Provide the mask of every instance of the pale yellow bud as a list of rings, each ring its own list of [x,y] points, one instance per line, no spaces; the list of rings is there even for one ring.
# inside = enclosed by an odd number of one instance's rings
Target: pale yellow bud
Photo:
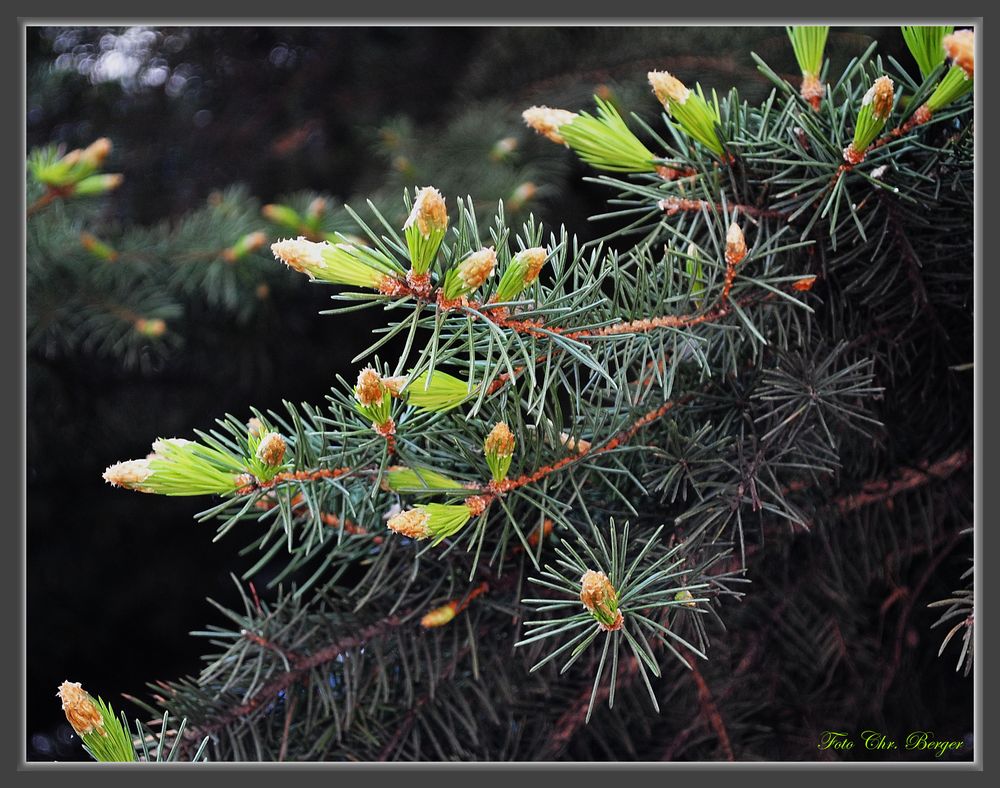
[[[107,736],[102,716],[93,699],[82,687],[79,682],[64,681],[60,686],[56,696],[62,700],[62,708],[68,720],[76,733],[81,736],[88,735],[97,729],[102,735]]]
[[[418,540],[428,538],[430,534],[428,523],[430,518],[429,514],[419,509],[411,509],[396,515],[387,521],[388,528],[406,537]]]
[[[275,257],[291,268],[302,273],[310,274],[327,267],[322,257],[322,251],[330,245],[324,242],[320,243],[310,241],[300,235],[297,239],[280,240],[270,246]]]
[[[417,195],[410,214],[404,226],[404,230],[415,223],[421,235],[428,238],[433,231],[442,231],[448,228],[448,216],[444,198],[438,190],[432,187],[425,187],[418,190]]]
[[[359,374],[355,390],[355,395],[359,403],[363,406],[367,407],[373,405],[382,401],[385,389],[381,376],[370,366],[363,369]]]
[[[474,253],[459,264],[457,271],[459,277],[470,291],[477,289],[489,278],[493,275],[497,262],[496,254],[492,248],[485,248]]]
[[[872,116],[879,120],[886,120],[891,112],[894,96],[894,88],[892,80],[886,76],[878,77],[861,101],[863,105],[872,104]]]
[[[616,593],[614,588],[606,574],[600,571],[588,570],[581,579],[581,590],[580,599],[588,610],[593,611]]]
[[[559,133],[560,127],[571,122],[577,118],[578,114],[567,110],[551,108],[544,106],[532,106],[522,112],[522,117],[527,125],[550,140],[558,144],[565,144],[565,140]]]
[[[747,249],[743,233],[740,227],[734,222],[730,226],[727,232],[725,258],[728,264],[734,266],[739,264],[746,257]]]
[[[457,613],[458,603],[450,602],[446,604],[430,611],[422,617],[420,623],[423,628],[434,628],[444,626],[454,619]]]
[[[395,376],[391,377],[383,378],[381,382],[391,395],[398,397],[403,388],[406,384],[408,380],[406,376]]]
[[[182,446],[195,443],[187,439],[179,438],[169,438],[167,439],[158,439],[151,444],[152,452],[148,455],[147,459],[161,458],[165,455],[166,445]]]
[[[521,253],[522,258],[527,264],[527,268],[524,277],[525,285],[533,283],[537,278],[546,260],[548,253],[544,247],[536,247],[528,249]]]
[[[275,432],[270,432],[263,438],[258,446],[256,453],[257,458],[266,465],[273,468],[279,466],[284,458],[287,447],[286,442],[282,436]]]
[[[487,437],[484,442],[484,451],[487,455],[502,456],[512,456],[515,448],[515,437],[505,422],[498,422],[493,428]]]
[[[110,153],[112,149],[112,143],[108,138],[103,137],[96,140],[82,151],[81,158],[96,167],[102,163]]]
[[[664,71],[650,71],[647,76],[650,84],[657,98],[669,112],[670,101],[685,104],[690,94],[689,89],[679,80],[668,72]]]
[[[144,486],[144,483],[152,473],[149,463],[149,459],[142,459],[120,462],[107,468],[102,477],[114,487],[122,487],[142,492],[154,492],[149,488]]]
[[[617,609],[618,595],[616,590],[604,572],[589,570],[581,577],[581,589],[580,598],[585,607],[597,620],[605,631],[613,631],[621,628],[623,624],[623,614]]]
[[[963,69],[966,73],[967,77],[971,79],[974,77],[974,32],[964,28],[944,37],[943,44],[948,56],[952,61],[953,65]]]
[[[163,319],[159,318],[148,319],[146,318],[139,318],[135,320],[134,325],[137,332],[145,336],[156,338],[162,336],[167,330],[167,324]]]
[[[311,218],[317,218],[323,214],[327,209],[328,205],[326,200],[320,196],[312,200],[309,205],[307,211],[307,215]]]

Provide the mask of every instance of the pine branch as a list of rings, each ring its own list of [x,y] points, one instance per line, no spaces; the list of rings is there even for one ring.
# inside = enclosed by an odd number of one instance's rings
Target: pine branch
[[[185,740],[188,745],[207,736],[212,736],[223,728],[246,718],[265,704],[273,701],[281,691],[285,691],[308,675],[310,671],[334,660],[346,650],[360,647],[374,638],[380,637],[402,624],[408,614],[390,615],[352,635],[341,638],[308,655],[295,655],[280,649],[272,644],[268,644],[268,648],[279,651],[289,661],[291,668],[265,684],[253,694],[248,701],[227,711],[211,720],[188,729]]]
[[[595,696],[591,687],[587,686],[556,721],[543,746],[538,753],[536,760],[556,760],[586,723],[592,696],[594,694],[594,704],[602,704],[607,701],[610,693],[610,682],[604,682],[597,688]],[[628,690],[639,671],[638,659],[630,655],[619,664],[616,682],[616,692]]]
[[[913,490],[934,481],[944,480],[973,461],[970,449],[961,449],[931,464],[926,462],[915,468],[911,467],[901,467],[893,477],[875,480],[863,484],[859,492],[837,497],[833,503],[843,515],[869,505],[889,500],[900,494]]]
[[[897,623],[891,660],[884,669],[882,679],[872,700],[872,708],[881,708],[884,699],[896,678],[902,659],[902,649],[906,639],[905,632],[914,605],[940,565],[959,543],[964,535],[960,530],[953,533],[944,545],[929,562],[912,591],[906,594],[906,600],[899,616]]]
[[[713,708],[720,704],[725,703],[740,685],[739,680],[753,667],[757,667],[757,662],[761,649],[761,640],[757,637],[753,637],[750,644],[732,673],[731,680],[713,702]],[[671,739],[669,744],[660,756],[659,761],[671,761],[675,760],[676,755],[684,746],[695,730],[694,720],[690,725],[683,728]],[[707,717],[704,702],[699,708],[699,716]],[[720,717],[719,729],[725,733],[725,728],[721,723]],[[721,745],[723,738],[716,730]],[[692,676],[696,683],[698,679]],[[689,661],[694,664],[693,658]],[[725,738],[728,742],[728,733]]]
[[[710,725],[717,735],[720,746],[726,759],[731,762],[735,760],[728,732],[712,694],[710,687],[698,668],[693,655],[688,652],[685,656],[691,671],[692,678],[696,685],[698,698],[701,709],[701,714]]]

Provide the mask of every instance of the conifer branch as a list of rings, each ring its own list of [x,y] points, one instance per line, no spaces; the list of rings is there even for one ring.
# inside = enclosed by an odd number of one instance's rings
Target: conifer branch
[[[920,467],[901,467],[895,476],[866,482],[858,492],[836,498],[834,504],[841,513],[845,514],[875,503],[883,502],[932,482],[946,479],[973,461],[970,449],[961,449],[933,463],[925,463]]]
[[[697,688],[697,693],[702,715],[715,732],[718,738],[720,747],[726,759],[731,762],[735,760],[728,732],[710,688],[698,667],[693,655],[686,653],[685,657],[690,668],[690,674]]]
[[[224,728],[236,722],[247,718],[267,703],[271,702],[283,691],[302,681],[314,669],[334,660],[347,650],[357,648],[374,639],[383,636],[402,624],[410,614],[405,614],[390,615],[362,629],[358,633],[341,638],[307,655],[293,655],[278,649],[289,661],[291,669],[280,674],[255,691],[248,701],[232,708],[199,725],[188,729],[185,740],[190,743],[215,734]],[[270,644],[272,650],[279,648]]]

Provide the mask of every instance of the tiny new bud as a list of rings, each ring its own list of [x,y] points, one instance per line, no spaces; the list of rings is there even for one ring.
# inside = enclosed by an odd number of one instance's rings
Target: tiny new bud
[[[80,161],[85,163],[96,170],[104,161],[110,153],[112,149],[112,143],[108,138],[103,137],[96,140],[83,150],[80,156]]]
[[[693,608],[697,608],[697,604],[694,600],[693,596],[690,591],[686,589],[683,589],[675,593],[674,600],[680,602],[686,607]]]
[[[457,604],[450,602],[442,606],[434,609],[430,611],[422,617],[420,623],[423,628],[435,628],[443,626],[449,623],[454,619],[457,613]]]
[[[247,422],[248,434],[252,437],[260,437],[265,431],[265,427],[259,418],[255,417],[251,417]]]
[[[115,261],[118,257],[118,252],[88,232],[83,232],[80,236],[80,242],[82,247],[96,258],[109,262]]]
[[[391,396],[398,397],[402,389],[406,384],[407,380],[407,376],[394,376],[390,377],[382,378],[382,383],[389,392]]]
[[[590,451],[592,445],[590,441],[576,438],[565,432],[560,432],[560,441],[569,451],[573,451],[584,454]]]
[[[157,338],[166,333],[167,329],[166,323],[163,319],[159,318],[148,319],[144,318],[138,318],[134,323],[135,330],[140,334],[152,338]]]
[[[302,219],[297,212],[288,206],[277,204],[266,204],[261,210],[263,216],[274,223],[282,225],[288,229],[295,231],[299,230],[302,224]]]
[[[516,442],[513,434],[505,422],[500,421],[496,424],[484,441],[484,453],[494,481],[498,483],[505,480],[510,466]]]
[[[360,371],[354,391],[358,412],[370,420],[377,430],[383,435],[392,434],[395,426],[390,417],[391,411],[391,394],[374,368],[368,366]]]
[[[816,275],[811,275],[799,279],[794,282],[792,286],[793,290],[800,292],[807,292],[811,290],[817,279]]]
[[[699,92],[692,92],[678,79],[666,71],[650,71],[648,75],[648,80],[656,96],[673,119],[685,133],[702,144],[720,158],[724,157],[724,149],[715,129],[720,122],[717,106],[710,106]]]
[[[882,76],[877,79],[863,98],[862,104],[872,104],[872,116],[877,120],[885,121],[891,112],[894,96],[894,87],[893,82],[888,76]]]
[[[506,137],[497,141],[491,150],[490,155],[493,160],[500,161],[507,159],[517,148],[518,142],[516,137]]]
[[[389,529],[406,537],[417,540],[427,539],[431,534],[428,525],[430,517],[426,512],[420,509],[412,509],[400,513],[389,519],[387,525]]]
[[[310,222],[314,222],[321,218],[323,213],[327,210],[328,205],[326,200],[320,196],[312,200],[309,205],[307,211],[307,217]]]
[[[844,151],[844,158],[850,165],[856,165],[863,161],[867,150],[884,127],[887,119],[891,113],[894,99],[894,89],[892,80],[885,75],[877,79],[863,97],[862,105],[857,117],[854,136],[851,143]]]
[[[969,79],[974,79],[974,31],[964,28],[944,37],[943,44],[945,50],[953,65],[963,70]]]
[[[584,606],[588,610],[604,631],[613,631],[623,628],[623,614],[618,608],[618,593],[607,576],[601,571],[588,570],[581,578],[581,586],[580,599]]]
[[[320,274],[326,267],[326,263],[323,259],[322,251],[330,246],[325,242],[319,243],[310,241],[300,235],[295,239],[279,240],[271,245],[272,252],[277,259],[285,263],[288,267],[301,273],[305,273],[315,278],[320,278]]]
[[[487,279],[493,276],[497,261],[496,254],[492,248],[485,248],[471,255],[458,265],[458,275],[468,290],[472,291],[483,285]]]
[[[435,545],[458,532],[469,522],[470,518],[482,512],[475,512],[469,504],[457,504],[457,505],[430,503],[398,514],[389,519],[388,528],[402,535],[417,540],[433,538]]]
[[[57,695],[62,702],[62,708],[70,724],[78,735],[85,736],[95,731],[99,731],[102,735],[106,736],[103,718],[92,697],[84,690],[79,682],[64,681],[60,686]]]
[[[355,394],[356,398],[360,404],[367,407],[379,403],[383,399],[385,388],[379,375],[373,368],[369,366],[363,369],[359,374],[355,390]]]
[[[116,463],[105,470],[103,474],[103,479],[114,487],[121,487],[141,492],[152,493],[152,489],[143,484],[152,473],[149,463],[149,459],[140,459]]]
[[[671,102],[682,104],[686,103],[690,95],[690,90],[678,79],[666,71],[649,71],[647,77],[649,82],[657,98],[669,112]]]
[[[725,258],[727,263],[731,266],[735,266],[742,262],[746,256],[747,250],[743,233],[740,227],[734,221],[728,229],[726,237],[726,245]]]
[[[454,269],[449,271],[446,277],[444,288],[444,298],[449,301],[472,292],[484,284],[488,278],[492,277],[497,263],[496,254],[492,248],[484,248],[472,254],[459,263]]]
[[[522,251],[513,256],[498,285],[495,299],[500,302],[509,301],[515,297],[536,280],[548,257],[548,251],[543,247],[534,247]]]
[[[92,175],[83,179],[76,183],[72,190],[72,194],[79,196],[92,196],[106,193],[119,187],[123,181],[123,176],[120,174],[100,174],[98,175]]]
[[[510,210],[515,212],[521,210],[527,202],[533,199],[537,192],[538,187],[531,181],[522,183],[516,188],[507,201],[507,206]]]
[[[235,244],[222,252],[222,257],[228,262],[235,262],[256,251],[263,247],[267,242],[267,237],[263,232],[255,231],[242,236]]]
[[[187,439],[174,437],[175,438],[158,439],[151,444],[152,451],[147,457],[148,460],[159,458],[163,458],[168,452],[168,446],[185,446],[194,445],[194,442]]]
[[[418,190],[411,212],[404,226],[404,230],[415,224],[423,236],[427,238],[434,232],[446,230],[448,225],[448,216],[444,198],[436,188],[430,187],[424,187]]]
[[[533,547],[537,546],[538,542],[542,539],[550,535],[554,527],[553,521],[549,518],[545,518],[542,524],[530,533],[527,539],[529,546]]]
[[[282,436],[275,432],[268,432],[261,440],[256,451],[256,457],[266,465],[273,468],[281,465],[285,455],[287,446],[286,442]]]
[[[515,446],[515,438],[513,434],[506,423],[501,421],[496,424],[487,437],[484,442],[484,453],[500,456],[512,456]]]
[[[529,285],[536,280],[547,258],[548,253],[546,249],[541,247],[536,247],[525,250],[522,254],[526,263],[526,267],[524,277],[525,284]]]
[[[558,144],[566,144],[565,140],[559,132],[560,127],[566,124],[571,123],[578,117],[577,113],[561,109],[550,108],[546,106],[532,106],[522,112],[522,118],[527,125],[550,140]]]
[[[448,216],[444,198],[436,188],[425,187],[418,190],[412,209],[403,227],[411,262],[411,274],[421,278],[426,277],[441,245],[448,227]]]

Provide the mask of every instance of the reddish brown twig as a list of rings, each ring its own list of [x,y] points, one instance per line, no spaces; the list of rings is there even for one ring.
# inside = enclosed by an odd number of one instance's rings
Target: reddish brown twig
[[[538,760],[554,760],[564,749],[580,729],[585,724],[593,690],[588,686],[556,721],[543,747],[537,756]],[[616,692],[628,688],[638,673],[638,661],[635,655],[620,661],[616,679]],[[608,699],[610,692],[610,681],[604,681],[594,693],[593,702],[595,706],[602,704]]]
[[[243,637],[247,640],[264,649],[269,650],[279,655],[290,664],[301,658],[295,651],[287,650],[255,633],[247,630],[242,632]]]
[[[392,754],[401,739],[409,733],[416,721],[417,716],[422,707],[433,700],[433,695],[429,692],[424,694],[416,700],[408,711],[402,722],[380,751],[377,760],[381,762],[387,761]],[[443,682],[452,678],[459,663],[471,651],[471,647],[467,642],[455,655],[442,673],[439,681]]]
[[[321,513],[320,518],[327,525],[333,528],[338,528],[342,526],[344,533],[356,535],[369,535],[370,531],[348,519],[342,519],[336,515],[328,513]],[[383,541],[383,537],[375,535],[371,537],[374,544],[381,544]]]
[[[202,725],[194,726],[185,731],[185,744],[200,742],[204,737],[212,735],[237,719],[245,718],[266,704],[275,701],[279,694],[309,675],[310,671],[335,659],[344,652],[361,646],[374,638],[379,637],[401,625],[406,616],[389,616],[361,630],[358,634],[345,637],[309,655],[296,655],[289,659],[291,669],[277,676],[262,686],[246,702],[231,708]]]
[[[755,663],[760,651],[760,640],[755,636],[752,642],[733,672],[730,681],[719,695],[715,704],[721,703],[728,699],[740,684],[737,680],[745,674]],[[682,730],[673,738],[661,757],[660,761],[673,761],[676,755],[687,742],[695,730],[694,719],[692,724]],[[699,708],[699,715],[703,714],[704,710]]]
[[[865,482],[858,492],[842,494],[832,499],[825,507],[845,514],[875,503],[888,501],[899,495],[937,480],[945,480],[972,461],[972,455],[970,449],[961,449],[933,463],[925,461],[916,468],[909,467],[898,469],[887,478],[881,478]],[[762,548],[762,544],[748,544],[742,556],[734,556],[717,564],[712,571],[713,575],[726,574],[741,571],[744,567],[744,558],[749,559]],[[762,529],[763,542],[770,538],[776,538],[785,533],[796,535],[809,532],[811,528],[811,522],[796,530],[789,530],[789,525],[782,523],[766,523]],[[783,492],[799,492],[809,486],[799,480],[784,487]]]
[[[239,495],[247,494],[254,491],[270,489],[281,483],[289,481],[316,481],[320,479],[336,479],[352,471],[350,467],[339,467],[341,468],[329,469],[325,468],[307,471],[285,472],[277,474],[269,481],[264,482],[254,479],[249,483],[235,491]]]
[[[935,480],[944,480],[972,461],[971,449],[961,449],[932,464],[924,464],[917,468],[904,468],[899,471],[899,478],[893,480],[881,479],[865,483],[859,492],[839,497],[833,502],[842,514],[854,511],[870,504],[888,500],[902,493],[916,488]]]
[[[298,696],[293,694],[287,705],[283,730],[277,761],[282,763],[287,755],[289,737],[291,721],[298,701]]]
[[[51,204],[56,200],[66,196],[70,193],[70,188],[65,188],[49,187],[45,193],[29,206],[26,208],[26,217],[30,217],[39,212]]]
[[[900,126],[893,129],[860,153],[853,152],[851,160],[840,165],[828,186],[820,196],[820,200],[832,190],[841,176],[852,171],[854,167],[863,162],[868,153],[902,136],[918,126],[928,122],[932,117],[933,113],[924,105],[919,108],[910,119]],[[848,151],[854,151],[849,146]]]
[[[902,136],[916,127],[924,124],[928,122],[932,119],[933,113],[925,104],[918,108],[910,118],[903,124],[893,129],[871,145],[868,150],[873,150],[883,146],[889,142]]]
[[[466,503],[472,505],[473,501],[477,509],[483,510],[499,496],[515,489],[538,482],[550,475],[586,459],[609,452],[628,442],[644,427],[660,418],[679,404],[687,403],[693,397],[689,395],[679,400],[667,402],[643,415],[627,428],[616,435],[603,445],[576,452],[549,465],[545,465],[528,474],[501,482],[490,482],[483,494],[466,499]]]
[[[728,733],[721,715],[716,704],[708,684],[698,668],[695,657],[684,648],[684,655],[690,669],[692,678],[696,684],[698,697],[702,715],[710,725],[718,738],[723,753],[728,761],[735,760]]]
[[[741,204],[735,204],[727,206],[698,199],[689,199],[672,196],[659,201],[658,205],[666,215],[671,216],[679,212],[699,212],[703,210],[718,212],[723,212],[726,207],[734,211],[734,216],[739,213],[756,218],[768,218],[787,219],[790,214],[784,211],[762,208]]]

